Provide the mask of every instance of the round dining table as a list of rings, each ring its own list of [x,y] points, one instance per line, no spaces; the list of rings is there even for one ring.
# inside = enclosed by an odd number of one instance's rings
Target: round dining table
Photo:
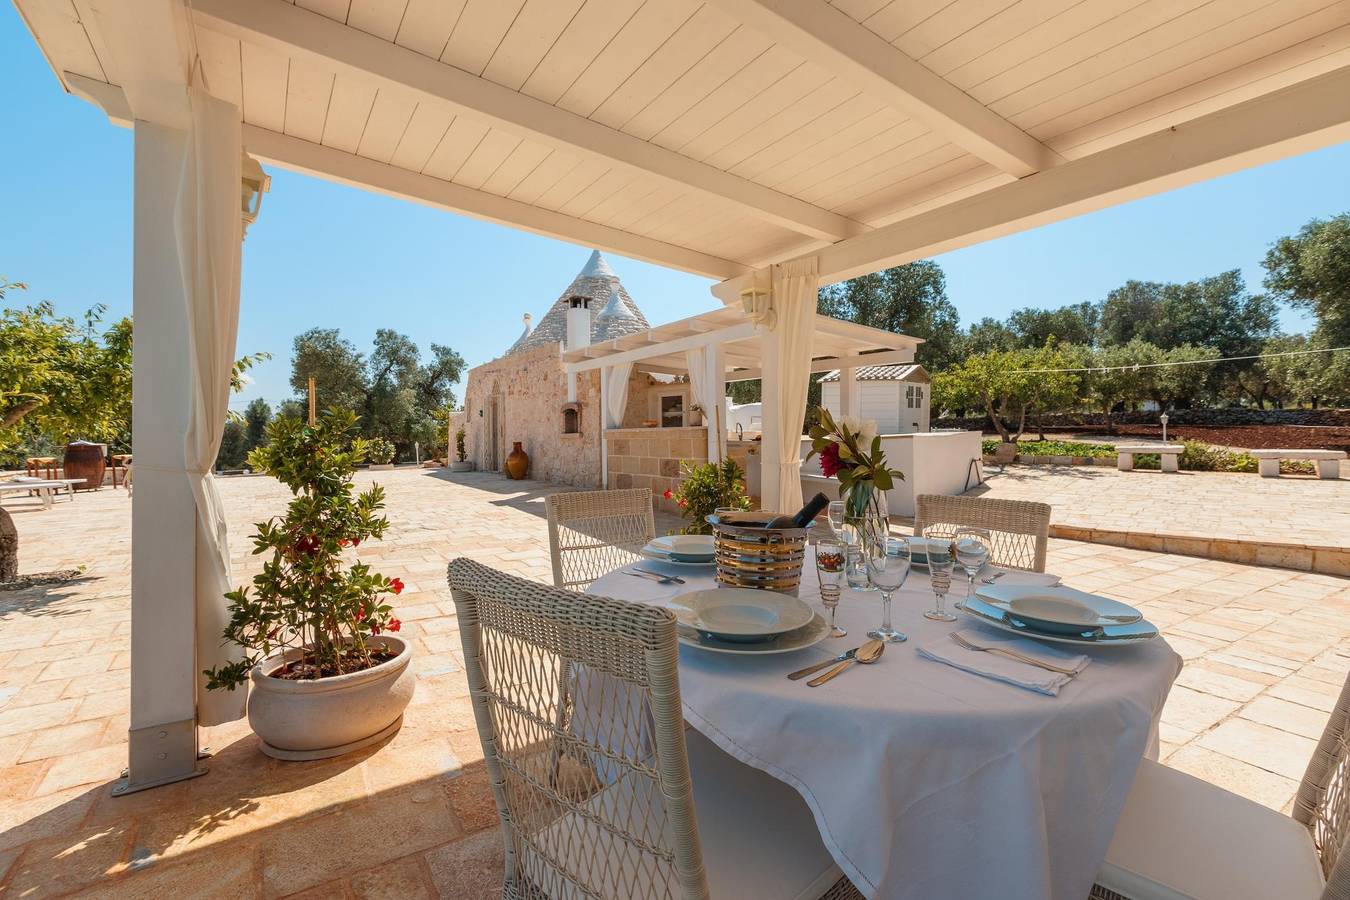
[[[1000,634],[964,613],[951,625],[922,617],[935,601],[926,572],[916,567],[893,600],[893,620],[909,640],[888,645],[877,663],[855,666],[817,688],[785,675],[860,645],[881,617],[880,593],[844,590],[837,614],[848,635],[782,655],[723,654],[692,646],[680,646],[680,689],[686,721],[730,755],[792,786],[810,807],[824,843],[844,873],[868,898],[1084,900],[1099,871],[1140,760],[1157,754],[1157,720],[1182,661],[1161,637],[1138,644],[1084,648],[1090,664],[1052,697],[921,657],[916,648],[940,642],[949,646],[954,629]],[[587,592],[666,606],[683,593],[716,587],[713,570],[643,560],[641,568],[679,576],[684,583],[662,583],[616,570],[595,581]],[[798,597],[822,613],[813,556],[808,552]],[[958,575],[950,599],[960,599],[966,587]]]

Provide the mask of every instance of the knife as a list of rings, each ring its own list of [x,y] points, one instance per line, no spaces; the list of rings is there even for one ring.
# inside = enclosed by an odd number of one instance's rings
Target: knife
[[[855,647],[836,657],[807,667],[788,674],[787,678],[795,681],[829,666],[854,658],[860,647]]]

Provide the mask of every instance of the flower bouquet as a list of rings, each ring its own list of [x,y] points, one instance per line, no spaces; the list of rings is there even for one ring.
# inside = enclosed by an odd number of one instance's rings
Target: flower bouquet
[[[818,453],[823,474],[840,481],[840,497],[845,503],[845,522],[868,535],[874,527],[885,528],[887,514],[884,497],[885,493],[893,488],[895,481],[904,479],[903,472],[888,468],[875,422],[842,415],[837,421],[825,407],[818,407],[818,422],[809,429],[812,445],[807,461]]]

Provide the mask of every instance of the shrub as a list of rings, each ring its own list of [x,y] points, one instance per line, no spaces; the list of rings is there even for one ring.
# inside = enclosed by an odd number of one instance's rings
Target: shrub
[[[710,534],[712,529],[705,518],[719,508],[750,509],[750,500],[747,494],[743,471],[733,459],[727,458],[721,463],[696,464],[685,461],[681,464],[682,479],[675,489],[665,491],[664,498],[676,500],[681,508],[681,514],[689,522],[680,532],[687,534]]]
[[[354,437],[357,421],[350,411],[330,410],[313,427],[289,416],[276,419],[267,428],[268,443],[249,454],[249,465],[286,483],[294,494],[285,515],[257,524],[253,554],[272,553],[251,586],[228,592],[230,619],[223,638],[245,650],[243,659],[206,671],[209,689],[232,688],[247,682],[250,669],[275,652],[301,647],[302,655],[287,666],[281,677],[312,679],[361,670],[385,659],[368,648],[365,638],[402,627],[383,597],[402,592],[403,582],[374,572],[364,563],[345,564],[344,549],[383,536],[389,521],[379,514],[385,497],[379,484],[353,497],[352,473],[369,450],[369,442]]]
[[[466,428],[462,426],[456,431],[455,438],[455,442],[456,456],[459,462],[464,462],[466,459]]]
[[[373,465],[385,465],[391,463],[396,452],[393,444],[384,438],[377,437],[367,440],[366,456]]]
[[[1109,457],[1115,454],[1114,445],[1067,441],[1048,441],[1023,441],[1018,443],[1018,453],[1022,455],[1084,457]],[[982,454],[992,455],[1002,441],[994,440],[982,440]]]

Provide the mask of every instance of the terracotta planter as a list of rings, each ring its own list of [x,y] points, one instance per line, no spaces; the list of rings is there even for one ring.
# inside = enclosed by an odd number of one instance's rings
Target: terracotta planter
[[[464,460],[451,461],[450,468],[452,472],[469,472],[474,470],[474,464],[472,461]]]
[[[520,480],[525,478],[528,472],[530,461],[529,455],[523,450],[522,442],[515,441],[511,452],[506,459],[506,470],[509,477],[515,480]]]
[[[267,675],[300,655],[299,648],[269,657],[250,671],[251,688],[247,712],[249,724],[261,740],[261,750],[271,757],[287,760],[312,760],[332,757],[365,747],[399,730],[404,710],[413,696],[416,678],[410,667],[411,648],[404,640],[391,636],[370,637],[368,644],[397,651],[397,657],[366,670],[318,680],[284,680]]]

